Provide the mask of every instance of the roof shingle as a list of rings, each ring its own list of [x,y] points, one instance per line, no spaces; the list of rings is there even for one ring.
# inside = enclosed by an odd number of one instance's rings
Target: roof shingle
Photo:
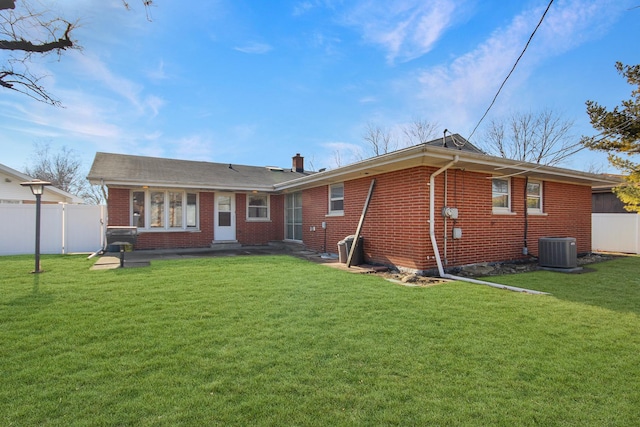
[[[94,183],[102,183],[114,185],[142,185],[187,187],[232,190],[272,190],[275,184],[309,175],[307,172],[300,173],[285,169],[194,161],[138,156],[97,152],[87,179]]]

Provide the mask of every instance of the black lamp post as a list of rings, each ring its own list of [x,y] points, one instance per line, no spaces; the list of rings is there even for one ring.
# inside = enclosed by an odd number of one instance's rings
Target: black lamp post
[[[43,193],[45,185],[46,187],[52,184],[49,182],[38,180],[34,180],[30,181],[21,183],[22,186],[29,186],[32,192],[36,197],[36,220],[35,243],[35,269],[32,273],[41,273],[40,266],[40,221],[41,201],[41,197]]]

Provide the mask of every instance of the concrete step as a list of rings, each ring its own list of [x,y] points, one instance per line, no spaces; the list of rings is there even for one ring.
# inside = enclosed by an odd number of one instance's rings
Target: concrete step
[[[243,247],[241,244],[235,241],[231,242],[217,242],[215,241],[211,243],[210,248],[213,250],[237,250]]]

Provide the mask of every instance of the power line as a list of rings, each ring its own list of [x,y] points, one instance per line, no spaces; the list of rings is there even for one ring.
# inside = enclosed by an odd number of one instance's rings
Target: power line
[[[489,112],[492,107],[496,101],[498,96],[515,69],[528,47],[538,29],[542,23],[554,0],[550,0],[548,5],[541,17],[537,25],[528,40],[522,51],[508,74],[500,86],[493,99],[489,106],[471,133],[467,140],[471,140],[473,135]]]
[[[571,156],[587,148],[586,146],[582,145],[582,142],[578,142],[576,143],[552,153],[551,156],[559,156],[554,158],[554,162],[558,163]],[[621,132],[627,129],[635,122],[639,121],[640,119],[636,118],[629,118],[624,122],[616,126],[608,131],[604,131],[598,134],[591,137],[596,144],[606,139],[608,137],[604,133],[617,132]],[[568,151],[574,148],[580,146],[581,144],[582,146],[573,151],[570,152]]]

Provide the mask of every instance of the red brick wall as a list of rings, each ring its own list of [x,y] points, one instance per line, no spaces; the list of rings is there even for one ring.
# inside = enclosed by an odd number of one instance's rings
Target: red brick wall
[[[432,253],[428,239],[428,188],[425,184],[426,168],[413,168],[408,170],[375,176],[376,183],[361,233],[364,243],[365,258],[370,262],[403,266],[419,270],[427,253]],[[327,216],[328,208],[328,186],[323,186],[303,191],[303,237],[305,245],[315,250],[322,251],[324,243],[324,232],[321,228],[321,222],[326,221],[327,251],[334,253],[338,252],[337,243],[345,237],[355,233],[371,183],[371,177],[344,182],[344,216]],[[312,226],[317,227],[315,232],[309,231]]]
[[[345,217],[339,216],[328,217],[328,186],[323,186],[303,191],[302,197],[303,209],[303,240],[306,246],[315,250],[323,252],[337,253],[337,242],[341,240],[346,236],[354,233],[355,229],[348,228],[349,223]],[[326,229],[322,229],[322,221],[327,223]],[[317,227],[315,232],[310,231],[310,227]],[[326,236],[326,249],[325,246],[325,234]],[[348,191],[345,185],[345,193]]]
[[[491,200],[492,192],[490,175],[451,169],[435,178],[435,228],[439,251],[446,268],[474,263],[509,260],[521,258],[524,244],[524,178],[511,177],[512,215],[493,215]],[[429,235],[429,177],[435,168],[418,167],[376,176],[376,184],[361,234],[364,238],[364,250],[366,261],[418,270],[436,269],[436,262]],[[528,246],[530,255],[537,255],[537,239],[545,236],[576,237],[578,253],[591,251],[591,189],[586,186],[543,182],[543,215],[528,215]],[[343,217],[327,217],[328,186],[303,191],[303,236],[305,245],[315,250],[323,251],[323,231],[320,227],[322,220],[327,222],[327,251],[337,253],[337,242],[346,236],[355,233],[371,180],[367,177],[345,182],[345,213]],[[445,244],[444,221],[441,212],[444,205],[444,190],[445,176],[447,180],[447,206],[459,208],[458,220],[447,219],[447,239]],[[462,238],[453,240],[452,233],[453,226],[462,228]],[[316,226],[316,232],[309,231],[311,226]]]
[[[129,189],[115,188],[108,187],[108,194],[107,206],[108,218],[108,225],[113,226],[130,226],[130,217],[131,213],[130,202],[131,201]]]
[[[246,204],[247,199],[246,194],[236,194],[236,218],[237,238],[238,242],[244,245],[265,245],[274,240],[283,240],[284,232],[284,195],[270,195],[270,219],[268,222],[258,221],[247,221]]]
[[[462,239],[448,239],[447,258],[450,265],[458,265],[523,258],[525,217],[524,212],[525,178],[511,177],[511,215],[493,214],[491,204],[491,179],[487,175],[451,170],[448,173],[448,205],[459,209],[459,220],[448,220],[448,236],[452,236],[452,228],[456,226],[462,228]],[[538,237],[576,237],[578,253],[590,252],[591,248],[591,187],[549,182],[543,182],[543,215],[528,214],[527,246],[530,254],[536,256]],[[437,236],[443,258],[443,245],[444,237],[442,231]],[[437,207],[436,223],[440,225],[444,222]]]
[[[135,249],[201,248],[209,247],[214,239],[214,220],[215,194],[211,192],[199,192],[199,199],[200,231],[140,231]],[[270,199],[270,222],[252,222],[246,220],[246,194],[236,194],[236,232],[238,242],[245,245],[263,245],[274,240],[282,240],[284,235],[284,195],[272,195]],[[109,225],[130,225],[130,189],[118,188],[110,188],[108,201]]]
[[[200,219],[200,230],[189,231],[151,232],[139,231],[135,249],[157,249],[180,248],[204,248],[210,246],[213,239],[213,221],[214,193],[208,192],[199,192]],[[130,189],[116,188],[109,188],[108,211],[109,225],[130,225]]]
[[[440,255],[446,267],[485,262],[509,260],[523,257],[525,215],[524,210],[524,177],[511,177],[512,215],[493,215],[491,204],[491,177],[484,174],[451,169],[435,178],[435,229]],[[436,269],[436,262],[429,235],[429,178],[436,168],[416,167],[375,176],[376,183],[362,231],[365,259],[370,262],[421,270]],[[539,237],[576,237],[578,253],[590,252],[591,248],[591,187],[550,182],[543,182],[543,215],[528,215],[528,248],[531,255],[537,255],[537,242]],[[326,185],[303,191],[303,243],[315,251],[336,253],[338,240],[355,233],[372,178],[366,177],[344,182],[344,216],[328,216],[328,189]],[[214,192],[200,192],[200,230],[196,232],[140,232],[136,249],[208,247],[214,239]],[[270,201],[270,222],[246,222],[246,194],[236,194],[237,240],[244,245],[260,245],[284,238],[284,195],[272,195]],[[109,188],[109,225],[130,225],[130,189]],[[447,220],[447,238],[445,243],[443,216],[445,176],[447,181],[447,206],[459,208],[458,220]],[[462,229],[462,239],[452,239],[453,226]],[[326,231],[322,229],[322,221],[327,223]]]

